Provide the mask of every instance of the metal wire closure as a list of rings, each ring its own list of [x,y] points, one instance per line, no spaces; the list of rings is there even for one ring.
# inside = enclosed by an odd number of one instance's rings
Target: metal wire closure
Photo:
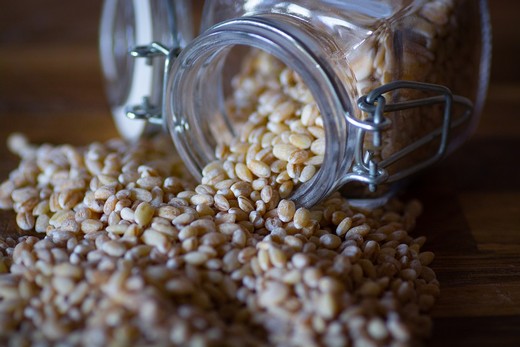
[[[125,109],[125,113],[127,117],[133,120],[138,119],[147,121],[153,124],[163,125],[163,120],[161,110],[162,110],[161,105],[151,105],[149,96],[144,96],[141,104],[137,105],[127,106]],[[153,42],[148,45],[134,47],[129,53],[133,58],[143,58],[147,59],[147,64],[152,65],[152,60],[156,57],[169,57],[171,52],[172,56],[178,56],[181,48],[175,48],[171,51],[165,46],[157,42]]]
[[[445,86],[409,81],[396,81],[380,86],[358,99],[358,107],[370,116],[366,119],[360,120],[347,113],[346,120],[356,128],[356,142],[353,167],[351,172],[345,175],[339,185],[352,181],[356,181],[368,184],[369,190],[373,193],[379,184],[386,182],[390,183],[411,175],[424,168],[433,164],[443,157],[446,151],[449,140],[450,129],[458,126],[469,119],[473,106],[470,100],[461,96],[455,95]],[[382,132],[391,126],[391,120],[383,114],[418,107],[429,106],[444,103],[444,113],[441,127],[434,130],[423,137],[381,161],[375,158],[375,151],[381,148],[381,140]],[[440,137],[440,142],[435,154],[425,160],[393,174],[389,175],[386,168],[423,146]],[[398,89],[411,89],[434,93],[439,95],[429,97],[388,104],[383,94],[393,91]],[[462,116],[453,120],[452,114],[453,102],[462,105],[464,109]],[[372,149],[366,149],[364,138],[368,131],[372,134]]]

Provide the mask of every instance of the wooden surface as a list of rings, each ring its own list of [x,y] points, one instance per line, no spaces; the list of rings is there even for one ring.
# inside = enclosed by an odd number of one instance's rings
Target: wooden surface
[[[434,332],[428,346],[520,346],[520,164],[520,66],[520,32],[516,15],[520,10],[520,2],[494,0],[490,3],[494,33],[494,60],[488,101],[477,133],[466,145],[440,165],[421,176],[409,190],[409,195],[419,197],[426,206],[414,234],[428,236],[426,249],[434,251],[437,256],[433,266],[441,283],[441,296],[434,310]],[[13,131],[25,132],[33,142],[69,143],[79,145],[116,136],[104,95],[97,53],[97,28],[101,2],[92,0],[79,2],[22,0],[4,2],[0,11],[0,179],[4,180],[17,163],[17,159],[8,152],[5,145],[6,136]],[[17,233],[12,212],[0,211],[0,233]]]

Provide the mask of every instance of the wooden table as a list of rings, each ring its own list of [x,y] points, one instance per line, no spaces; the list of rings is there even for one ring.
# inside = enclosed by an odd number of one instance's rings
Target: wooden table
[[[490,3],[495,36],[492,80],[487,103],[479,129],[473,138],[462,148],[441,164],[420,177],[409,192],[424,201],[425,209],[414,234],[428,236],[426,248],[435,252],[437,256],[433,266],[441,282],[441,296],[433,312],[435,328],[428,346],[520,346],[520,166],[518,162],[520,157],[520,68],[516,65],[520,58],[520,32],[516,25],[520,2],[494,0]],[[117,135],[105,100],[97,52],[97,28],[101,0],[76,2],[26,0],[5,2],[0,13],[0,179],[4,179],[17,164],[17,159],[6,150],[5,141],[8,134],[15,131],[24,132],[35,142],[85,144],[95,140],[102,141]],[[17,233],[12,212],[0,211],[0,233]]]

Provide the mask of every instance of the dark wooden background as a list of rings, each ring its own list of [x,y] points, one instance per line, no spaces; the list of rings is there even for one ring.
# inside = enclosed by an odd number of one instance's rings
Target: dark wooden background
[[[468,143],[441,164],[420,177],[409,191],[409,195],[418,197],[424,202],[425,210],[414,233],[428,236],[426,247],[438,255],[433,266],[441,281],[441,297],[433,312],[435,328],[428,346],[520,346],[520,147],[520,30],[519,25],[520,1],[490,0],[494,39],[492,76],[487,105],[477,132]],[[13,131],[25,132],[33,142],[69,143],[78,145],[117,136],[104,95],[97,50],[98,25],[101,1],[19,0],[3,2],[0,11],[0,179],[4,180],[17,163],[17,159],[7,151],[4,140]],[[13,213],[0,210],[0,233],[16,232]]]

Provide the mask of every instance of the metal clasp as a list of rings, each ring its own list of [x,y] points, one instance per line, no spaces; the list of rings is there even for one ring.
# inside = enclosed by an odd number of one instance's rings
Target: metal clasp
[[[464,97],[452,94],[446,86],[409,81],[395,81],[376,88],[366,95],[358,99],[358,108],[369,115],[368,119],[360,120],[347,112],[346,119],[356,130],[356,142],[352,172],[348,173],[343,179],[341,185],[350,181],[357,181],[367,184],[371,192],[376,191],[378,185],[385,182],[390,183],[411,175],[424,168],[433,164],[442,158],[446,152],[449,140],[450,129],[458,126],[468,120],[473,108],[471,101]],[[391,127],[391,120],[383,114],[417,107],[429,106],[436,104],[444,104],[442,125],[421,138],[384,159],[378,160],[375,151],[380,151],[382,132]],[[423,161],[390,175],[386,168],[439,137],[440,142],[435,154]],[[384,94],[398,89],[410,89],[439,94],[440,95],[388,104]],[[461,117],[452,120],[452,110],[453,102],[461,105],[465,108]],[[372,134],[372,148],[365,149],[365,136],[368,132]]]
[[[127,118],[134,120],[144,120],[152,124],[162,125],[163,121],[162,117],[161,108],[157,106],[151,104],[148,95],[142,98],[142,103],[138,105],[128,106],[125,109],[125,113]]]
[[[151,44],[142,46],[137,46],[130,50],[129,53],[133,58],[145,58],[148,65],[151,65],[154,58],[159,57],[167,57],[165,65],[168,65],[170,59],[175,58],[179,55],[181,49],[176,47],[170,50],[163,44],[156,42],[152,42]],[[149,121],[147,122],[160,125],[163,123],[161,106],[154,105],[150,103],[150,96],[144,96],[140,105],[130,105],[125,108],[125,113],[128,118],[134,120],[136,119]]]

